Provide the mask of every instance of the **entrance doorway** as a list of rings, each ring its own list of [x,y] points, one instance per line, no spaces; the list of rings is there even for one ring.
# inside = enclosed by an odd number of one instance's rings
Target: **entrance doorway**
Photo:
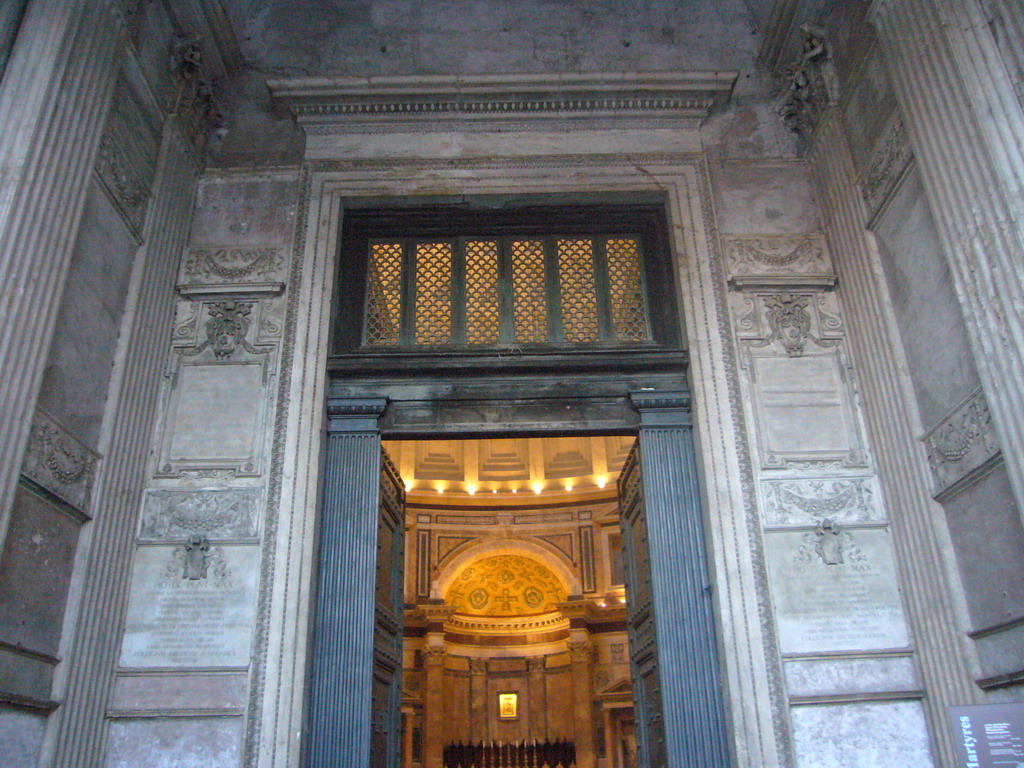
[[[406,547],[403,676],[403,768],[548,765],[635,768],[635,752],[616,747],[633,719],[625,577],[616,483],[636,440],[632,434],[442,440],[384,440],[384,449],[400,471],[406,493]]]

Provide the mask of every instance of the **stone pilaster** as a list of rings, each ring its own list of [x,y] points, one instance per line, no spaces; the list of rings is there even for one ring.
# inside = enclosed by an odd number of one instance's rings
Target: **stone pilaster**
[[[369,764],[370,750],[376,560],[381,450],[377,420],[387,404],[384,399],[335,399],[329,401],[324,489],[321,517],[318,589],[314,620],[314,648],[310,676],[307,768],[365,768]]]
[[[1024,274],[1019,267],[1024,260],[1024,113],[980,0],[876,0],[869,12],[891,72],[893,85],[921,171],[974,349],[974,355],[1020,510],[1024,511],[1024,390],[1019,383],[1024,380]],[[1011,22],[1012,36],[1020,38],[1020,30]]]
[[[59,308],[87,187],[113,89],[122,25],[112,3],[65,0],[36,0],[30,3],[0,90],[0,169],[0,276],[0,410],[0,543],[4,538],[31,419]]]
[[[970,652],[960,631],[949,585],[952,581],[942,554],[942,543],[933,521],[943,516],[931,495],[931,477],[919,435],[916,402],[906,369],[898,332],[875,242],[865,229],[868,212],[854,181],[856,174],[838,113],[826,116],[810,155],[827,218],[824,223],[842,290],[848,342],[856,362],[863,409],[888,508],[896,564],[923,683],[928,695],[923,701],[939,764],[953,764],[952,745],[934,735],[946,732],[946,706],[977,701],[977,690],[972,682],[967,662]]]
[[[547,737],[546,724],[547,701],[546,682],[546,660],[544,656],[536,656],[527,658],[529,700],[528,701],[529,723],[529,738],[542,741]]]
[[[631,401],[640,413],[639,447],[647,544],[651,566],[649,577],[655,622],[665,748],[669,765],[727,765],[729,761],[711,591],[705,547],[704,523],[699,494],[688,391],[631,393]]]
[[[594,738],[592,679],[591,666],[594,650],[587,630],[571,630],[568,650],[570,654],[575,732],[575,740],[577,764],[583,766],[596,765],[596,754]]]
[[[441,768],[445,741],[444,696],[443,689],[445,652],[443,636],[429,633],[423,651],[425,674],[423,748],[423,768]]]
[[[487,725],[487,658],[469,658],[470,676],[470,698],[469,727],[468,741],[472,742],[481,741],[488,738]]]

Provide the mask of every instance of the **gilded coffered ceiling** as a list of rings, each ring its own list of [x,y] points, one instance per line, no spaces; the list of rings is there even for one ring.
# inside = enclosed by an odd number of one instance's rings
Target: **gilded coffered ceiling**
[[[567,591],[552,570],[532,558],[509,554],[486,557],[476,561],[462,571],[449,588],[444,601],[454,607],[458,613],[491,617],[509,617],[541,613],[556,610],[556,604],[567,600]]]
[[[474,498],[475,503],[532,503],[540,496],[545,500],[564,501],[582,494],[601,494],[614,490],[617,477],[634,442],[634,437],[618,435],[468,440],[426,440],[384,441],[384,447],[399,469],[411,501],[418,495],[423,502],[436,501],[439,493],[449,500]]]

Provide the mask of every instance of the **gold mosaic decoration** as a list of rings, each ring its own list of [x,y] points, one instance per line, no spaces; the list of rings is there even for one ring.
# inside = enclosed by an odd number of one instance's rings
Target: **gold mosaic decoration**
[[[445,602],[455,607],[457,612],[476,616],[505,617],[535,614],[555,610],[555,604],[567,600],[567,593],[557,576],[547,567],[534,559],[518,555],[496,555],[483,558],[471,564],[456,578],[445,597]]]

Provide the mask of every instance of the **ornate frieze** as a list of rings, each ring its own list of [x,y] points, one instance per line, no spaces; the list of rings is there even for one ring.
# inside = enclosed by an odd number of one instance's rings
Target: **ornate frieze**
[[[911,161],[913,156],[902,117],[896,112],[882,133],[871,156],[867,166],[861,174],[860,181],[862,193],[870,208],[872,214],[876,213],[888,198]]]
[[[83,513],[88,513],[91,492],[95,477],[95,467],[99,456],[78,440],[42,410],[37,410],[34,416],[22,469],[22,474]]]
[[[259,246],[212,246],[187,248],[183,256],[178,281],[178,289],[185,296],[200,296],[217,294],[274,295],[281,293],[284,287],[286,267],[283,248]]]
[[[254,538],[258,536],[262,490],[258,488],[237,488],[233,489],[204,489],[184,491],[149,489],[144,496],[140,539],[145,540],[159,540],[199,534],[212,538]]]
[[[816,234],[731,237],[725,239],[725,249],[728,279],[731,286],[739,288],[749,288],[767,286],[813,286],[830,287],[836,283],[836,277],[823,236]]]
[[[877,522],[885,520],[874,477],[827,477],[803,479],[768,479],[760,482],[765,524],[769,526],[786,526],[815,524],[826,518],[844,525]]]
[[[949,497],[971,483],[991,467],[1000,454],[1000,448],[985,395],[979,388],[922,437],[928,454],[928,459],[936,482],[935,497],[941,500]]]

